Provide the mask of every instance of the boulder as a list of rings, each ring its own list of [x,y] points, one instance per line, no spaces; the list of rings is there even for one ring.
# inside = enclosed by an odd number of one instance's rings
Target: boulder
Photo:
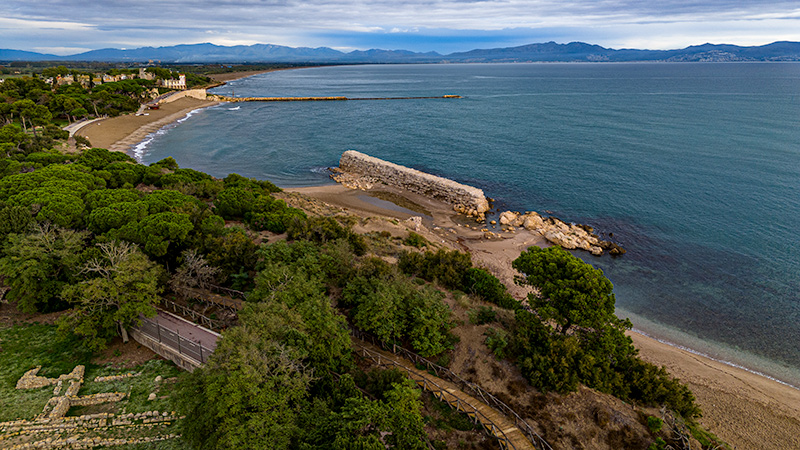
[[[499,223],[503,225],[509,225],[515,223],[519,216],[519,215],[511,211],[505,211],[500,214],[499,219]]]
[[[529,230],[538,230],[544,227],[544,222],[540,215],[534,212],[532,212],[525,215],[521,225],[525,228]]]

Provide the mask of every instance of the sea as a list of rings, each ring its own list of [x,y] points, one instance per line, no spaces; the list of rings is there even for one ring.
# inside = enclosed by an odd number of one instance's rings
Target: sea
[[[618,316],[631,318],[635,329],[652,337],[767,376],[796,387],[800,385],[800,63],[580,63],[379,65],[327,67],[272,72],[234,81],[215,89],[215,93],[236,96],[312,96],[391,97],[461,95],[461,99],[432,99],[226,104],[195,111],[177,123],[156,132],[132,150],[138,160],[148,164],[172,155],[179,164],[221,177],[233,173],[270,180],[283,188],[331,184],[327,168],[337,165],[342,152],[351,149],[481,188],[492,199],[496,210],[535,211],[590,226],[628,250],[624,257],[594,256],[580,251],[575,255],[604,271],[614,284]]]

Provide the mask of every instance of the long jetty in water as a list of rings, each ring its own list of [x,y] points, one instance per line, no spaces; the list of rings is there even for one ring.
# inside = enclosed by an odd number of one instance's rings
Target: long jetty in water
[[[372,100],[405,100],[428,99],[454,99],[463,98],[459,95],[427,96],[393,97],[356,97],[352,98],[343,96],[305,97],[231,97],[216,95],[209,95],[208,99],[224,102],[284,102],[307,101],[349,101]]]

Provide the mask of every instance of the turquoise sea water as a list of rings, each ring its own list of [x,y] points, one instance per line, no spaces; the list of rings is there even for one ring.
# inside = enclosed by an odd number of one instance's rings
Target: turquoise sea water
[[[283,187],[330,184],[325,168],[336,165],[342,152],[351,149],[479,187],[496,200],[497,209],[548,211],[564,220],[589,224],[629,249],[627,255],[618,259],[577,255],[603,270],[615,285],[619,315],[632,317],[636,329],[800,386],[800,134],[800,63],[636,63],[626,64],[387,65],[319,68],[276,72],[243,79],[217,89],[218,93],[242,96],[323,96],[373,97],[460,94],[460,100],[421,100],[226,104],[196,112],[180,124],[158,132],[135,150],[145,164],[173,155],[180,165],[223,176],[231,172],[270,180]]]

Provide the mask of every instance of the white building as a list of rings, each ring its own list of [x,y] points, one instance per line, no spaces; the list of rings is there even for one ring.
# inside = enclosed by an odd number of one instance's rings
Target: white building
[[[184,74],[180,74],[178,79],[166,79],[162,80],[162,86],[171,89],[182,90],[186,90],[186,80]]]

